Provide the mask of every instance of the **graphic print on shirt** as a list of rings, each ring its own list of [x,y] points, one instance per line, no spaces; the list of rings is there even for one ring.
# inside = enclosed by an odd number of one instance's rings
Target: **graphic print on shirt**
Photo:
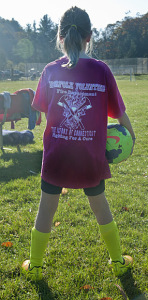
[[[61,127],[65,126],[67,128],[72,130],[77,129],[85,130],[85,128],[82,122],[82,117],[86,115],[86,112],[87,110],[92,108],[92,106],[89,99],[82,94],[66,94],[68,95],[63,95],[60,99],[58,103],[59,106],[63,107],[63,116],[65,117],[61,123],[60,126]]]
[[[83,83],[64,81],[49,81],[49,89],[56,89],[56,95],[61,94],[61,96],[57,103],[58,106],[61,107],[61,113],[63,117],[61,123],[57,126],[52,127],[52,137],[58,139],[62,139],[74,141],[93,141],[96,135],[96,130],[89,130],[85,128],[84,123],[84,119],[87,118],[89,112],[92,108],[92,101],[95,100],[98,92],[105,93],[105,86],[98,83]],[[91,102],[90,100],[91,96]]]

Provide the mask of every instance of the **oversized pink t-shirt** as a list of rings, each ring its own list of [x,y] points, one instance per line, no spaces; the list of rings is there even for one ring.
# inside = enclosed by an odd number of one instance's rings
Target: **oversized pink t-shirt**
[[[46,128],[44,132],[43,141],[44,146],[41,175],[43,180],[57,186],[72,188],[81,188],[92,187],[98,185],[100,180],[110,178],[111,174],[107,160],[105,156],[107,133],[107,117],[118,118],[122,116],[125,110],[124,104],[113,75],[107,65],[100,61],[93,59],[84,59],[80,58],[75,68],[71,69],[65,68],[60,65],[67,62],[67,58],[64,57],[47,65],[44,69],[38,85],[34,100],[32,105],[36,110],[47,113],[47,121]]]

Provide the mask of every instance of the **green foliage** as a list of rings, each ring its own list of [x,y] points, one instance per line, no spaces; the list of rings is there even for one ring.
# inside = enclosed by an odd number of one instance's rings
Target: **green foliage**
[[[6,57],[6,56],[3,49],[0,48],[0,69],[4,69],[6,65],[7,60]]]
[[[0,35],[1,47],[0,51],[3,56],[3,62],[0,61],[0,68],[6,68],[6,60],[11,60],[15,64],[26,61],[29,62],[43,62],[47,63],[47,62],[51,61],[59,56],[59,52],[56,49],[56,44],[57,24],[56,26],[46,14],[41,20],[38,28],[36,28],[36,24],[34,22],[33,27],[29,24],[27,24],[25,30],[20,26],[17,21],[14,20],[10,21],[0,18]]]
[[[39,26],[37,29],[35,21],[32,27],[31,24],[27,24],[25,30],[20,26],[18,22],[13,19],[10,21],[0,18],[0,38],[1,44],[0,53],[2,57],[0,61],[0,68],[6,68],[6,61],[9,60],[16,64],[25,61],[35,63],[47,63],[58,58],[61,54],[56,48],[57,24],[54,24],[48,15],[44,15],[40,22]],[[95,27],[93,30],[94,36],[93,57],[100,59],[128,58],[141,57],[148,57],[148,42],[147,44],[148,36],[148,14],[134,18],[129,17],[119,22],[119,21],[114,24],[110,24],[102,31],[98,31]],[[23,41],[27,41],[24,45]]]
[[[5,149],[5,153],[0,153],[0,239],[0,299],[5,300],[9,299],[26,300],[34,299],[51,300],[76,300],[98,300],[104,297],[109,297],[115,300],[120,300],[124,299],[120,291],[119,286],[124,290],[128,300],[146,300],[148,292],[147,278],[148,274],[148,238],[147,217],[148,213],[147,196],[147,129],[146,116],[148,90],[147,81],[139,80],[132,82],[125,80],[119,80],[118,85],[127,107],[127,112],[131,120],[137,138],[133,155],[127,161],[117,165],[111,165],[112,178],[106,181],[106,194],[111,210],[119,228],[123,253],[132,255],[134,259],[133,270],[121,279],[115,278],[108,267],[108,253],[103,241],[100,237],[99,229],[95,218],[89,206],[88,201],[82,190],[68,190],[67,195],[61,195],[58,209],[54,217],[49,243],[44,259],[44,280],[37,284],[28,281],[21,271],[22,261],[29,258],[30,234],[38,208],[40,193],[40,173],[42,154],[42,137],[45,126],[45,118],[42,114],[42,123],[33,130],[35,138],[34,143],[21,148],[21,153],[18,152],[16,147],[10,146],[11,150]],[[37,82],[0,82],[0,92],[7,90],[13,92],[26,86],[35,90]],[[27,129],[28,120],[24,119],[15,124],[15,130],[22,130]],[[2,242],[12,241],[13,246],[9,248],[1,247]],[[4,129],[10,129],[10,123],[4,123]],[[84,290],[84,285],[89,285],[93,289]],[[60,222],[59,226],[55,226],[55,222]]]
[[[33,46],[31,41],[25,38],[24,38],[20,40],[19,40],[16,47],[15,51],[16,55],[17,55],[22,59],[20,60],[26,61],[31,57],[33,56],[34,51]]]
[[[148,57],[148,46],[147,42],[148,38],[148,13],[142,16],[134,18],[129,17],[120,22],[119,21],[114,24],[109,24],[105,29],[105,30],[100,33],[95,32],[95,36],[94,51],[95,56],[101,59],[129,58],[140,57]]]
[[[19,24],[18,23],[18,22],[13,19],[10,21],[0,18],[0,35],[1,47],[1,51],[2,49],[5,55],[5,59],[14,61],[13,52],[13,48],[16,44],[17,43],[18,35],[20,35],[20,37],[23,33],[23,30]]]

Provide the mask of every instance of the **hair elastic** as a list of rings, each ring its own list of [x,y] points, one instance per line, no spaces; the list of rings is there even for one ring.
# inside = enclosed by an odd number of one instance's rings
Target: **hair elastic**
[[[77,25],[73,24],[72,23],[71,27],[75,27],[77,31]]]

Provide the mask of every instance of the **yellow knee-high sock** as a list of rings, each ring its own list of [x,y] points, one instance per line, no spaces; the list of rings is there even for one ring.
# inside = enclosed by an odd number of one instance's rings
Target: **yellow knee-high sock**
[[[116,224],[114,220],[113,221],[105,225],[99,225],[100,231],[103,238],[106,244],[107,248],[109,252],[110,257],[112,261],[118,261],[123,262],[123,259],[121,254],[120,239],[118,229]]]
[[[42,266],[43,264],[43,258],[44,252],[47,246],[49,238],[50,233],[44,233],[40,232],[34,227],[33,226],[31,233],[31,239],[30,256],[30,264],[31,268],[35,266]]]

